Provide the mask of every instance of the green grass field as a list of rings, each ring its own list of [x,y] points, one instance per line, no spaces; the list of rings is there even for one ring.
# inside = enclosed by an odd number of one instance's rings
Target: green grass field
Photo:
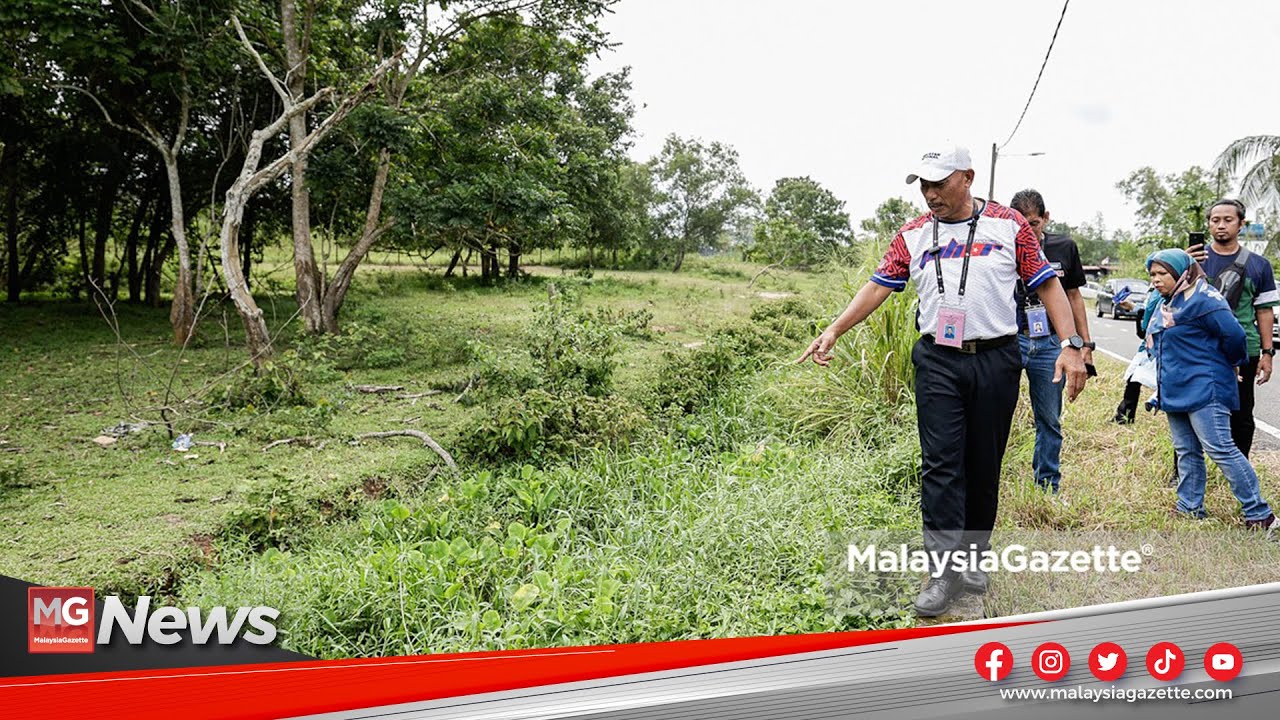
[[[331,657],[818,631],[913,624],[906,606],[865,617],[834,614],[826,591],[828,539],[856,527],[918,529],[918,455],[906,357],[913,335],[909,298],[900,297],[842,341],[832,370],[790,364],[817,328],[842,308],[866,271],[757,274],[759,267],[722,258],[693,260],[683,273],[596,270],[591,274],[535,265],[531,279],[491,287],[414,268],[390,256],[362,272],[344,311],[345,336],[321,341],[299,337],[288,296],[261,297],[280,350],[267,380],[248,375],[234,312],[210,306],[196,342],[184,351],[170,346],[166,311],[117,306],[120,339],[94,307],[51,301],[0,309],[3,416],[0,426],[0,572],[42,584],[92,585],[100,594],[151,595],[202,605],[266,604],[280,608],[283,645],[304,653]],[[1025,398],[1019,406],[1002,481],[999,537],[1149,543],[1155,547],[1144,573],[1119,578],[1000,576],[984,602],[987,614],[1008,614],[1273,580],[1280,551],[1242,530],[1237,506],[1221,477],[1211,471],[1207,522],[1171,518],[1170,451],[1163,416],[1118,429],[1108,421],[1121,392],[1121,364],[1101,357],[1099,378],[1065,414],[1063,504],[1043,496],[1030,481],[1033,426]],[[165,425],[153,424],[101,446],[94,439],[121,423],[162,420],[204,444],[175,452]],[[356,441],[362,432],[424,431],[456,457],[457,474],[410,436]],[[1265,453],[1256,459],[1267,498],[1280,498],[1279,459]],[[359,390],[371,384],[404,388],[374,395]]]

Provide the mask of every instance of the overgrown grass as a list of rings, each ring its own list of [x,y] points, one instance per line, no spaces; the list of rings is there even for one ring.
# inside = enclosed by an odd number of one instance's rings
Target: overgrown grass
[[[494,286],[407,269],[362,273],[344,312],[347,334],[335,338],[301,339],[290,324],[279,333],[282,386],[253,387],[236,368],[243,358],[233,313],[224,330],[217,307],[194,346],[182,354],[168,344],[164,312],[121,307],[122,348],[89,308],[56,303],[0,309],[0,336],[13,338],[0,355],[7,418],[0,423],[0,451],[0,561],[6,574],[51,584],[89,584],[104,593],[159,594],[202,605],[268,604],[282,609],[283,642],[294,650],[327,657],[814,631],[911,623],[905,606],[865,618],[832,613],[825,579],[829,537],[853,527],[918,529],[919,468],[909,354],[916,334],[910,294],[898,295],[841,343],[831,370],[791,362],[864,280],[868,268],[811,274],[770,271],[732,260],[695,258],[684,273],[541,269],[534,277]],[[1210,477],[1209,522],[1191,526],[1166,515],[1173,496],[1163,481],[1172,464],[1164,418],[1145,417],[1125,429],[1107,423],[1121,391],[1118,364],[1102,358],[1103,376],[1065,414],[1063,505],[1052,502],[1031,483],[1032,422],[1024,399],[1017,414],[1003,478],[999,533],[1013,539],[1026,532],[1196,535],[1180,547],[1200,549],[1156,558],[1151,573],[1129,583],[1040,584],[1037,578],[999,578],[986,601],[988,613],[1008,613],[1256,581],[1277,556],[1238,528],[1236,506],[1220,477]],[[89,441],[104,429],[143,414],[152,420],[172,374],[175,429],[224,446],[174,452],[166,432],[155,425],[104,448]],[[458,476],[444,470],[434,455],[409,438],[351,443],[360,432],[421,429],[455,453],[463,468]],[[294,311],[287,297],[261,299],[278,328]],[[1258,462],[1267,498],[1278,498],[1274,459]],[[399,385],[405,390],[375,395],[358,392],[357,385]],[[550,311],[558,292],[574,301]]]

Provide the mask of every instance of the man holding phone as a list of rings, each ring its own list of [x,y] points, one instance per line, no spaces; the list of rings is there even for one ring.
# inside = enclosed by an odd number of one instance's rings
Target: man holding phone
[[[1273,342],[1274,309],[1280,302],[1272,266],[1267,259],[1241,246],[1237,238],[1244,225],[1245,207],[1239,200],[1223,198],[1214,203],[1207,216],[1212,243],[1206,250],[1204,233],[1190,233],[1188,253],[1201,264],[1210,281],[1224,296],[1245,332],[1248,352],[1248,363],[1239,367],[1239,409],[1231,414],[1232,436],[1238,449],[1247,457],[1252,445],[1255,428],[1253,413],[1255,402],[1254,386],[1266,383],[1272,377],[1274,349]]]

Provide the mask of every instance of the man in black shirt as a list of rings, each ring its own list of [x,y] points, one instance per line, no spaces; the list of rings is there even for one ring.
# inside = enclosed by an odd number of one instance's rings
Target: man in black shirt
[[[1053,383],[1054,369],[1060,350],[1059,337],[1035,293],[1026,293],[1020,284],[1015,293],[1022,363],[1029,380],[1030,396],[1036,427],[1033,467],[1037,484],[1056,495],[1060,482],[1062,385]],[[1086,280],[1077,245],[1068,235],[1045,232],[1050,221],[1042,195],[1034,189],[1019,191],[1009,205],[1022,214],[1037,235],[1049,264],[1055,271],[1066,293],[1078,333],[1085,341],[1083,355],[1086,365],[1092,365],[1095,346],[1090,337],[1087,314],[1080,289]]]

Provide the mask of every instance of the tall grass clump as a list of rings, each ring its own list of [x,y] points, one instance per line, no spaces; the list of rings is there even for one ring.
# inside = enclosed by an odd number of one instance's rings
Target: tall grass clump
[[[788,362],[772,368],[772,380],[764,392],[764,399],[797,436],[831,442],[839,445],[872,449],[892,444],[905,436],[914,438],[913,380],[912,348],[918,336],[913,299],[906,293],[894,293],[875,313],[843,336],[837,344],[830,367],[822,368],[809,364],[799,368]],[[829,297],[830,315],[812,328],[810,336],[797,347],[797,353],[841,311],[870,272],[864,267],[843,284],[843,294]]]

